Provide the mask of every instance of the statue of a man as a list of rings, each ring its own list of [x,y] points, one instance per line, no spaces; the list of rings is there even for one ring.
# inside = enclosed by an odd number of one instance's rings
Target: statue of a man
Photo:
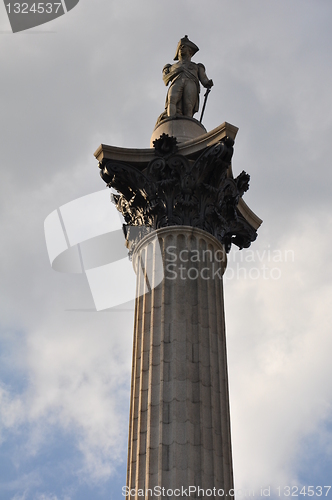
[[[192,56],[200,49],[194,43],[190,41],[187,35],[179,41],[174,59],[177,62],[173,65],[169,64],[165,65],[163,69],[163,80],[166,86],[170,84],[166,99],[165,112],[159,117],[158,121],[168,117],[173,117],[180,115],[191,117],[198,111],[199,103],[200,83],[207,88],[213,87],[213,81],[207,77],[204,65],[200,63],[197,64],[191,61]]]

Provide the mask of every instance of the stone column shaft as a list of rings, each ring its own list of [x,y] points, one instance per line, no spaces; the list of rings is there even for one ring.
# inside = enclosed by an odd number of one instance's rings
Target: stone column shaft
[[[222,489],[228,492],[233,486],[228,385],[222,275],[226,266],[226,256],[223,245],[206,231],[186,226],[171,226],[154,231],[138,244],[133,255],[133,262],[137,275],[137,294],[135,316],[127,481],[127,487],[136,490],[135,500],[140,500],[138,489],[149,490],[157,486],[174,490],[194,486],[206,489]],[[161,283],[155,286],[161,271],[156,249],[159,240],[165,276]],[[201,498],[198,494],[192,492],[191,498]],[[144,499],[155,498],[150,494],[145,494]],[[145,286],[146,293],[140,296]],[[211,498],[220,498],[212,494]],[[177,498],[187,498],[181,495]]]

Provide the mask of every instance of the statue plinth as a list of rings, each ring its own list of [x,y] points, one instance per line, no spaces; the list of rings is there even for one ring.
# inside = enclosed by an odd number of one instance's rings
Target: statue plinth
[[[153,148],[153,142],[157,139],[163,134],[170,136],[176,137],[178,143],[183,143],[196,138],[207,133],[205,127],[197,120],[193,118],[179,115],[175,117],[168,117],[163,119],[157,123],[152,134],[150,141],[150,147]]]

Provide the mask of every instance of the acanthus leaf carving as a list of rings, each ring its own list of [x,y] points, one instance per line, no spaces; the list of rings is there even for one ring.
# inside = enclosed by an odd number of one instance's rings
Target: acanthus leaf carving
[[[233,149],[233,140],[227,137],[211,147],[206,148],[196,160],[181,155],[177,150],[175,138],[164,135],[155,142],[156,156],[142,171],[128,163],[110,160],[103,161],[100,165],[102,177],[109,187],[112,187],[120,193],[112,196],[118,210],[123,214],[126,224],[124,229],[130,254],[141,237],[150,231],[163,227],[175,225],[187,225],[206,230],[223,243],[228,253],[233,243],[241,248],[248,247],[257,235],[255,230],[240,213],[237,208],[239,200],[248,189],[250,176],[243,171],[235,179],[228,175]]]

